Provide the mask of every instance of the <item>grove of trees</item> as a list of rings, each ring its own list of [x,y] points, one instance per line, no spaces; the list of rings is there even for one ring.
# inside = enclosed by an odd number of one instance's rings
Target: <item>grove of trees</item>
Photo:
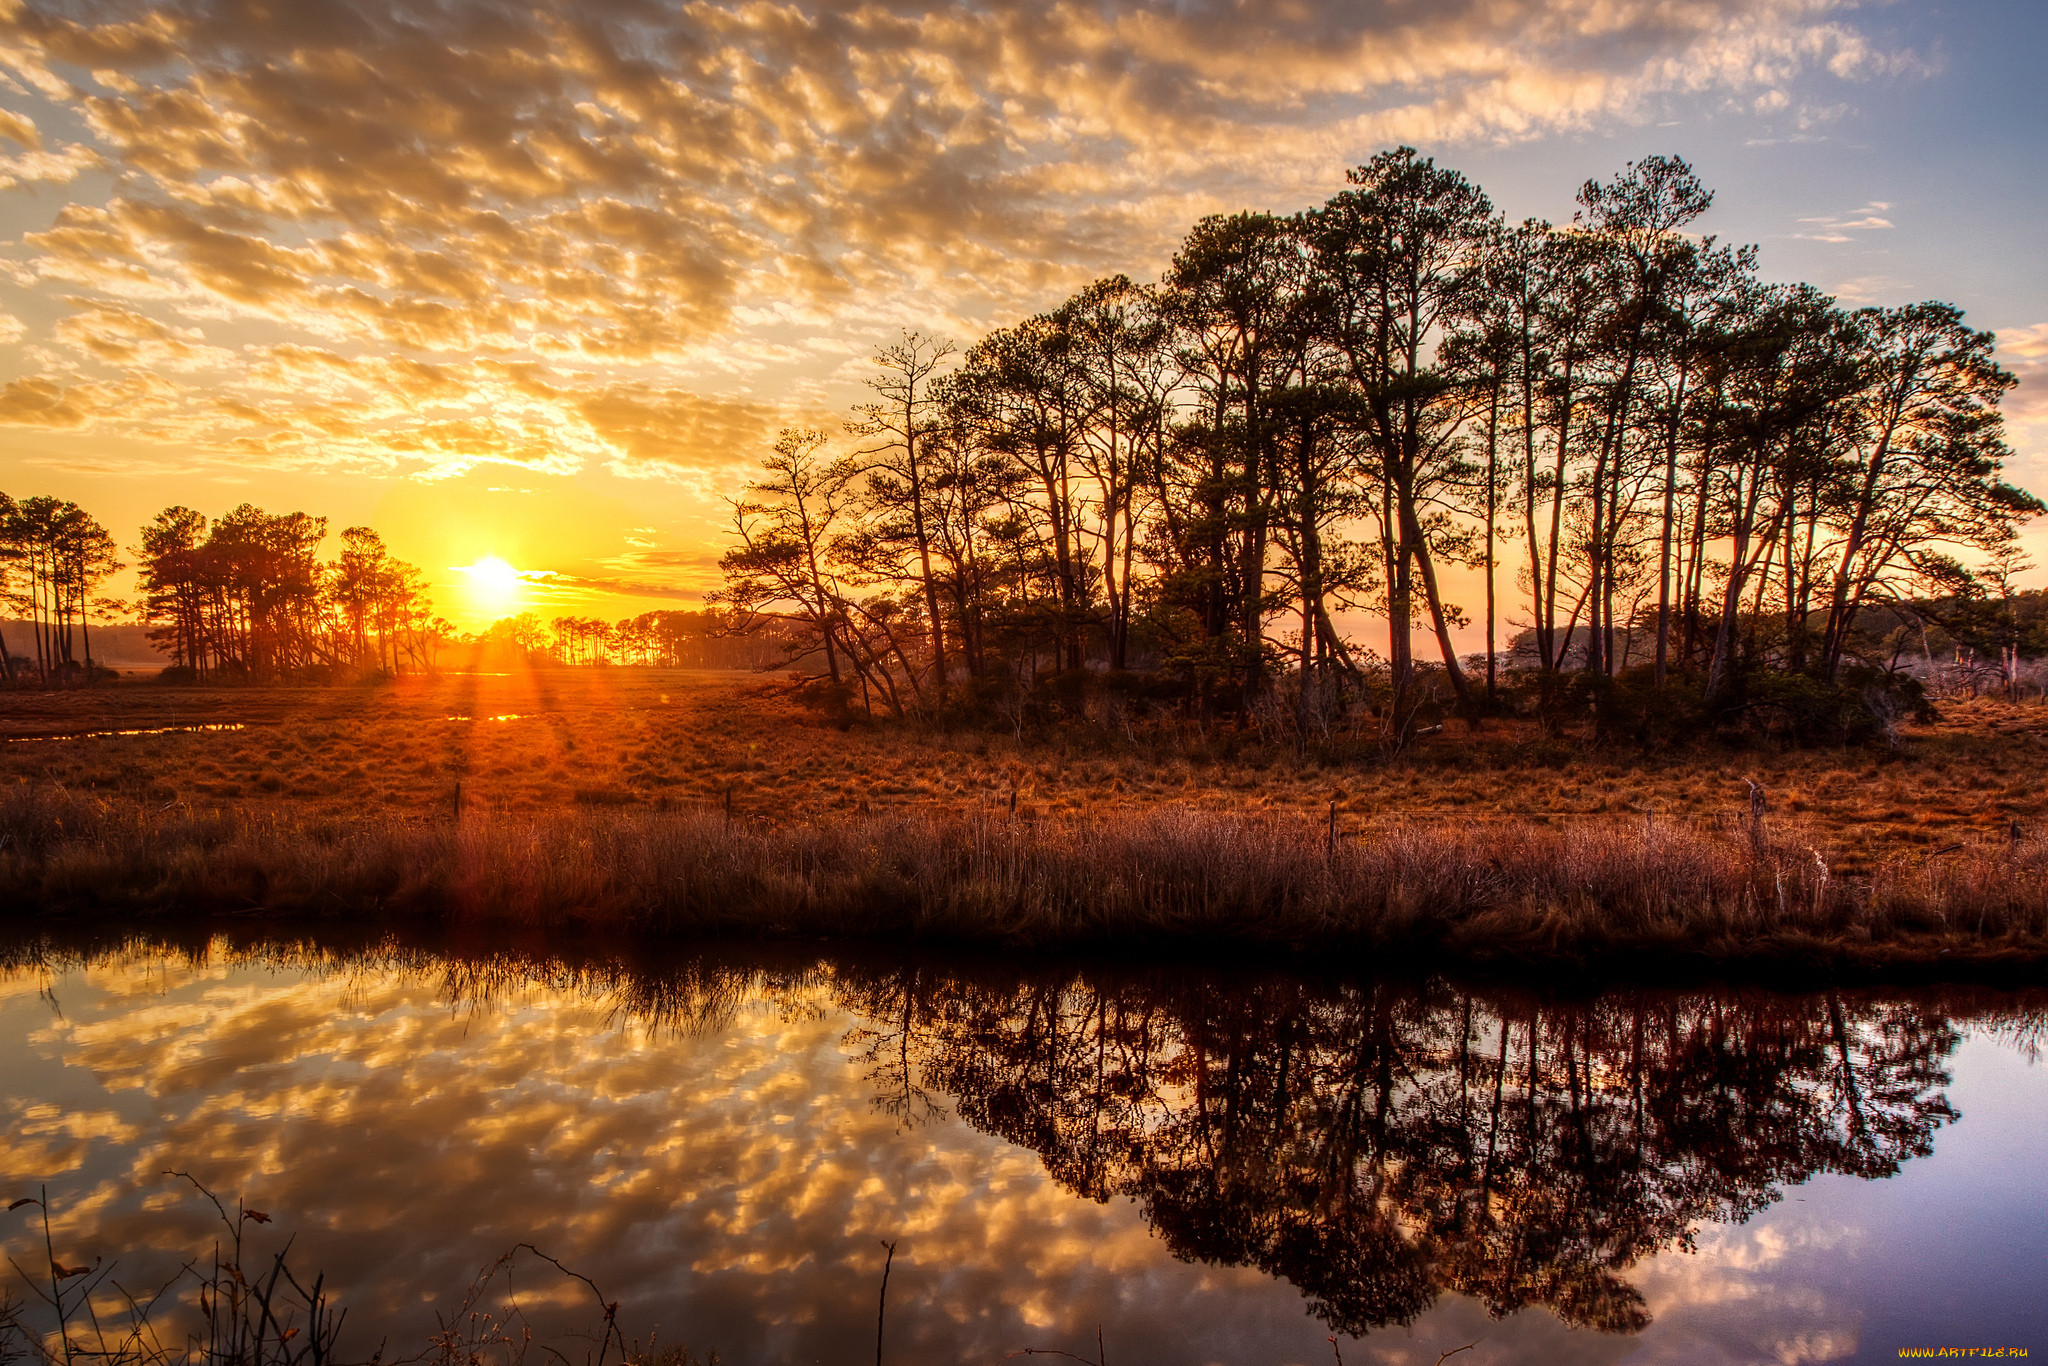
[[[555,616],[544,629],[536,615],[528,614],[496,624],[483,638],[511,641],[516,636],[528,660],[573,664],[639,665],[665,668],[760,669],[787,659],[785,633],[777,623],[762,623],[760,629],[742,634],[733,632],[724,614],[714,611],[665,610],[648,612],[609,623],[598,617]]]
[[[303,513],[271,514],[244,503],[213,522],[187,507],[168,507],[143,529],[138,554],[140,611],[175,667],[190,670],[197,678],[272,681],[335,667],[392,671],[428,664],[438,636],[417,569],[390,556],[377,532],[363,526],[342,531],[340,553],[330,562],[317,558],[328,523]]]
[[[343,669],[395,672],[428,666],[450,629],[433,615],[417,569],[390,556],[378,534],[367,527],[346,528],[334,559],[320,560],[327,520],[300,513],[276,515],[244,503],[215,521],[181,505],[166,509],[142,530],[133,554],[139,600],[132,603],[94,596],[108,577],[126,568],[111,535],[78,505],[43,495],[17,501],[0,493],[0,604],[27,621],[34,639],[17,655],[15,642],[0,640],[8,683],[21,682],[19,661],[26,660],[40,685],[93,679],[90,620],[140,619],[172,668],[193,680],[269,682]]]
[[[19,658],[30,660],[40,681],[91,671],[89,618],[93,594],[106,577],[123,567],[115,557],[115,543],[106,531],[76,504],[43,495],[18,501],[0,492],[0,603],[27,621],[32,638]],[[0,666],[10,684],[17,678],[15,644],[0,637]]]
[[[1480,709],[1501,690],[1506,638],[1525,632],[1536,682],[1629,677],[1718,701],[1764,670],[1831,685],[1887,648],[1870,623],[1930,594],[1970,597],[1985,581],[1961,556],[2016,563],[2014,525],[2044,505],[2003,480],[2002,396],[2015,382],[1993,359],[1993,340],[1946,303],[1846,309],[1810,286],[1761,279],[1755,253],[1691,231],[1713,198],[1684,160],[1653,156],[1581,188],[1572,223],[1504,222],[1479,186],[1403,147],[1350,172],[1348,188],[1310,212],[1208,217],[1194,226],[1157,285],[1110,277],[964,351],[912,331],[885,348],[843,454],[824,431],[786,430],[736,508],[721,601],[741,618],[784,622],[794,650],[874,711],[932,707],[956,691],[1033,685],[1049,671],[1146,669],[1207,709],[1286,703],[1304,726],[1371,690],[1398,711],[1427,670],[1459,706]],[[1344,612],[1379,617],[1385,634],[1360,643],[1338,628]],[[1449,569],[1477,576],[1480,602],[1451,599]],[[1485,649],[1462,656],[1452,632],[1480,623]]]
[[[48,686],[93,680],[92,622],[141,620],[175,676],[197,682],[280,682],[365,673],[394,674],[436,667],[451,646],[463,665],[637,664],[671,668],[756,669],[788,658],[788,629],[771,621],[737,633],[726,611],[652,611],[616,621],[564,615],[545,623],[534,612],[508,617],[477,633],[461,633],[435,613],[419,569],[390,555],[379,534],[366,526],[345,528],[333,557],[322,559],[328,522],[303,513],[273,514],[245,503],[215,520],[182,505],[165,509],[143,528],[132,553],[138,597],[133,603],[97,596],[108,577],[126,568],[112,535],[76,504],[41,495],[18,501],[0,492],[0,606],[26,623],[32,640],[0,640],[6,682]]]

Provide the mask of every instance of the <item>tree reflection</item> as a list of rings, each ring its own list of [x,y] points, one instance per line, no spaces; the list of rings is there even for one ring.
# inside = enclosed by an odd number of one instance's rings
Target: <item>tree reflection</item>
[[[1701,1228],[1745,1219],[1820,1172],[1889,1177],[1956,1117],[1943,1092],[1963,1020],[2024,1051],[2040,1046],[2044,997],[1948,987],[1937,993],[1618,990],[1576,1001],[1430,982],[1329,984],[1282,974],[1043,972],[951,965],[927,957],[890,965],[795,945],[624,957],[381,945],[345,953],[298,945],[41,943],[0,952],[0,965],[47,974],[97,956],[221,956],[341,978],[345,991],[407,972],[434,984],[440,1001],[479,1014],[516,1006],[531,993],[585,997],[611,1026],[703,1037],[743,1030],[765,1015],[810,1021],[840,1009],[852,1016],[845,1043],[878,1111],[918,1124],[949,1100],[967,1123],[1036,1152],[1058,1183],[1091,1199],[1134,1198],[1151,1227],[1185,1260],[1254,1267],[1295,1284],[1332,1328],[1353,1334],[1416,1319],[1447,1289],[1474,1297],[1497,1316],[1542,1306],[1572,1325],[1626,1333],[1649,1322],[1630,1270],[1655,1251],[1688,1245]],[[427,1144],[378,1179],[416,1181],[445,1155]],[[157,1066],[145,1051],[102,1064],[141,1077]],[[639,1121],[619,1112],[613,1141],[631,1152]],[[678,1108],[725,1099],[715,1088],[675,1094]],[[386,1090],[411,1106],[424,1094],[400,1076]]]
[[[1650,1315],[1624,1273],[1648,1253],[1689,1243],[1701,1226],[1743,1220],[1818,1172],[1888,1177],[1949,1119],[1944,1062],[1961,1036],[1945,1017],[1908,1000],[1827,993],[1795,997],[1758,992],[1631,992],[1566,1004],[1431,985],[1314,986],[1286,977],[1230,986],[1193,978],[992,980],[910,969],[842,975],[841,1002],[866,1020],[863,1055],[886,1108],[905,1114],[929,1092],[950,1093],[965,1121],[1037,1152],[1060,1183],[1099,1201],[1130,1195],[1181,1258],[1257,1268],[1295,1283],[1332,1328],[1353,1334],[1415,1319],[1446,1288],[1475,1296],[1496,1316],[1540,1304],[1571,1325],[1623,1332],[1643,1329]]]

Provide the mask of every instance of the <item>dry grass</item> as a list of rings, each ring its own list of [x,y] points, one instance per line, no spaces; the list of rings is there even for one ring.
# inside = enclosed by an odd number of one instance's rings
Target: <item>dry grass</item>
[[[162,1285],[124,1286],[119,1260],[85,1259],[66,1248],[61,1258],[52,1229],[47,1189],[12,1202],[9,1211],[30,1207],[40,1216],[41,1245],[24,1260],[47,1265],[46,1281],[10,1254],[9,1261],[30,1298],[21,1302],[0,1285],[0,1361],[38,1366],[376,1366],[385,1360],[386,1341],[366,1359],[336,1353],[347,1311],[336,1307],[325,1290],[325,1276],[296,1274],[288,1262],[293,1237],[259,1253],[252,1237],[271,1215],[225,1202],[186,1172],[163,1172],[163,1177],[190,1184],[218,1213],[223,1234],[213,1238],[211,1254],[194,1255]],[[681,1347],[659,1352],[626,1341],[618,1326],[618,1301],[609,1301],[596,1283],[530,1243],[520,1243],[481,1271],[454,1312],[420,1350],[394,1359],[397,1366],[524,1366],[530,1357],[576,1366],[561,1348],[535,1334],[532,1318],[500,1274],[523,1255],[554,1268],[572,1288],[587,1289],[596,1305],[595,1331],[573,1334],[584,1345],[583,1366],[718,1366],[716,1352],[703,1364]]]
[[[800,932],[918,932],[1053,942],[1106,935],[1229,935],[1288,943],[1333,938],[1528,954],[1721,945],[1805,935],[1845,953],[1962,933],[1973,947],[2035,943],[2033,839],[2048,830],[2048,706],[1975,702],[1911,732],[1905,755],[1842,749],[1738,751],[1706,746],[1671,756],[1548,738],[1512,721],[1431,736],[1390,758],[1363,742],[1305,756],[1232,731],[1078,722],[1047,737],[826,724],[756,677],[614,669],[414,678],[378,687],[191,691],[135,682],[89,692],[0,695],[1,885],[24,906],[101,911],[277,910],[484,914]],[[1753,859],[1744,830],[1749,777],[1768,790],[1775,850]],[[226,725],[242,729],[35,739],[88,732]],[[1347,836],[1334,863],[1323,856],[1332,802]]]
[[[1348,818],[1560,823],[1628,815],[1697,820],[1746,808],[1748,776],[1767,787],[1773,815],[1795,816],[1826,839],[1853,872],[1872,871],[1890,857],[2002,833],[2011,821],[2048,829],[2048,705],[1953,703],[1941,723],[1910,729],[1907,756],[1830,748],[1741,752],[1706,746],[1673,757],[1541,737],[1523,723],[1493,722],[1475,736],[1457,724],[1387,761],[1365,742],[1306,757],[1234,732],[1077,724],[1048,738],[1017,743],[1005,734],[829,726],[753,676],[616,669],[411,678],[382,687],[258,690],[172,689],[138,681],[89,692],[0,694],[0,738],[229,723],[243,730],[0,742],[0,779],[158,806],[174,802],[196,810],[285,809],[311,816],[451,809],[458,783],[469,803],[533,813],[581,805],[722,805],[729,789],[737,809],[756,818],[799,820],[902,807],[956,809],[1008,803],[1013,786],[1025,811],[1051,815],[1171,806],[1241,814],[1322,812],[1333,799]]]
[[[0,801],[0,896],[51,914],[243,913],[610,926],[631,931],[909,937],[1052,945],[1132,941],[1324,946],[1521,961],[1674,960],[1958,964],[2048,959],[2048,841],[1971,845],[1935,859],[1898,858],[1867,878],[1836,875],[1809,828],[1777,826],[1760,843],[1747,831],[1629,820],[1488,825],[1406,819],[1346,830],[1288,815],[1239,816],[1173,807],[1030,819],[995,811],[883,812],[827,822],[728,821],[716,812],[591,810],[340,819],[285,809],[192,814],[16,790]]]

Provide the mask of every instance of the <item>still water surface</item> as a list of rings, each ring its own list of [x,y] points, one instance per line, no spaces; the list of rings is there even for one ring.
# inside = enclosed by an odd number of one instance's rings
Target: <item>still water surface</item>
[[[136,1282],[208,1246],[207,1209],[160,1173],[181,1168],[260,1209],[351,1312],[345,1348],[416,1347],[496,1256],[528,1239],[599,1282],[632,1335],[717,1350],[728,1364],[871,1361],[883,1238],[898,1243],[889,1285],[887,1361],[993,1363],[1023,1347],[1057,1348],[1125,1364],[1332,1362],[1423,1363],[1471,1341],[1458,1363],[1891,1361],[1902,1346],[2048,1346],[2048,1098],[2043,997],[1988,991],[1619,990],[1575,998],[1433,981],[793,955],[732,949],[660,962],[416,951],[236,950],[218,942],[196,951],[143,946],[52,956],[21,950],[0,974],[0,1196],[48,1183],[62,1255],[120,1257]],[[536,1314],[578,1312],[565,1291],[529,1269],[518,1285]],[[29,1210],[0,1227],[7,1252],[31,1265]]]

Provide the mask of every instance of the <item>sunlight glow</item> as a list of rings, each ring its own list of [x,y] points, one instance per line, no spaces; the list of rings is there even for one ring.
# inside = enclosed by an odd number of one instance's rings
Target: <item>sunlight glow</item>
[[[493,615],[508,614],[520,601],[522,590],[522,576],[516,568],[500,557],[491,556],[483,558],[468,566],[457,567],[458,571],[466,576],[466,588],[471,602],[478,611]]]

